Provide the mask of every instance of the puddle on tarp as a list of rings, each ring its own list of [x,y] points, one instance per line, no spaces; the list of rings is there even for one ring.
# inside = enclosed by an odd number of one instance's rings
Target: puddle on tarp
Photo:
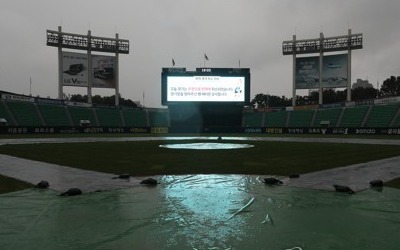
[[[32,189],[0,195],[0,240],[3,249],[29,249],[33,246],[37,249],[281,249],[291,249],[298,246],[304,249],[398,249],[400,240],[397,236],[400,226],[400,190],[385,187],[382,192],[368,190],[352,195],[281,186],[272,187],[266,186],[255,176],[227,175],[187,175],[185,176],[164,176],[159,178],[161,184],[155,187],[138,187],[86,194],[73,197],[59,197],[55,191]]]
[[[237,149],[250,148],[255,146],[250,144],[229,143],[181,143],[179,144],[168,144],[160,145],[158,146],[162,148],[177,149],[183,149],[202,150],[218,150],[233,149]]]

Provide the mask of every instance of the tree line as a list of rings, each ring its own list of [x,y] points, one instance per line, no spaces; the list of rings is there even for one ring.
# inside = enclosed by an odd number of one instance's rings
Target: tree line
[[[379,89],[372,87],[368,88],[358,87],[351,90],[351,99],[354,101],[364,101],[373,99],[378,98],[382,98],[389,97],[400,96],[400,76],[392,76],[384,81]],[[292,98],[288,98],[284,96],[277,96],[260,93],[255,95],[251,102],[250,106],[254,108],[277,107],[286,107],[292,105]],[[345,102],[347,98],[347,89],[343,90],[325,89],[323,91],[323,100],[324,104],[328,104],[335,103]],[[296,105],[318,105],[319,101],[319,91],[313,91],[307,96],[296,96]]]
[[[115,95],[109,96],[105,96],[96,95],[92,96],[92,104],[99,105],[115,106]],[[78,102],[87,103],[88,101],[88,97],[87,95],[73,94],[74,95],[69,95],[65,98],[69,101],[74,102]],[[119,104],[122,106],[132,107],[137,108],[138,106],[136,103],[129,99],[127,99],[120,97],[119,100]]]

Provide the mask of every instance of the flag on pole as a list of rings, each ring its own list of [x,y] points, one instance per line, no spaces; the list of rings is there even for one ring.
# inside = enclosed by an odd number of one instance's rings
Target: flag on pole
[[[208,62],[209,59],[207,55],[205,53],[204,56],[205,60],[207,60]]]
[[[175,66],[175,62],[173,58],[172,59],[172,66]]]

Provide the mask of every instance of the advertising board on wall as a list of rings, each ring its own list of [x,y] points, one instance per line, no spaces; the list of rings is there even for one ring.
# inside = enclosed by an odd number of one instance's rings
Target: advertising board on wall
[[[323,57],[322,73],[322,88],[338,88],[347,86],[347,54],[340,54],[336,55],[329,55]],[[295,78],[296,82],[296,89],[314,89],[319,88],[319,56],[314,56],[312,57],[302,57],[296,58],[296,74]]]
[[[63,86],[69,86],[88,87],[88,75],[91,74],[92,87],[99,88],[116,88],[116,68],[115,70],[116,61],[115,57],[111,56],[96,55],[92,55],[92,68],[90,71],[88,68],[88,59],[87,54],[79,53],[67,52],[63,52]]]

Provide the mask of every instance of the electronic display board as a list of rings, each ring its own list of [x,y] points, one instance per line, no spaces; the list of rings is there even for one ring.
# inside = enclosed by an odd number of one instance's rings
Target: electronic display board
[[[218,103],[250,103],[250,70],[247,68],[197,68],[196,71],[188,71],[184,68],[163,68],[162,75],[162,104],[166,105],[170,103],[191,102]]]

